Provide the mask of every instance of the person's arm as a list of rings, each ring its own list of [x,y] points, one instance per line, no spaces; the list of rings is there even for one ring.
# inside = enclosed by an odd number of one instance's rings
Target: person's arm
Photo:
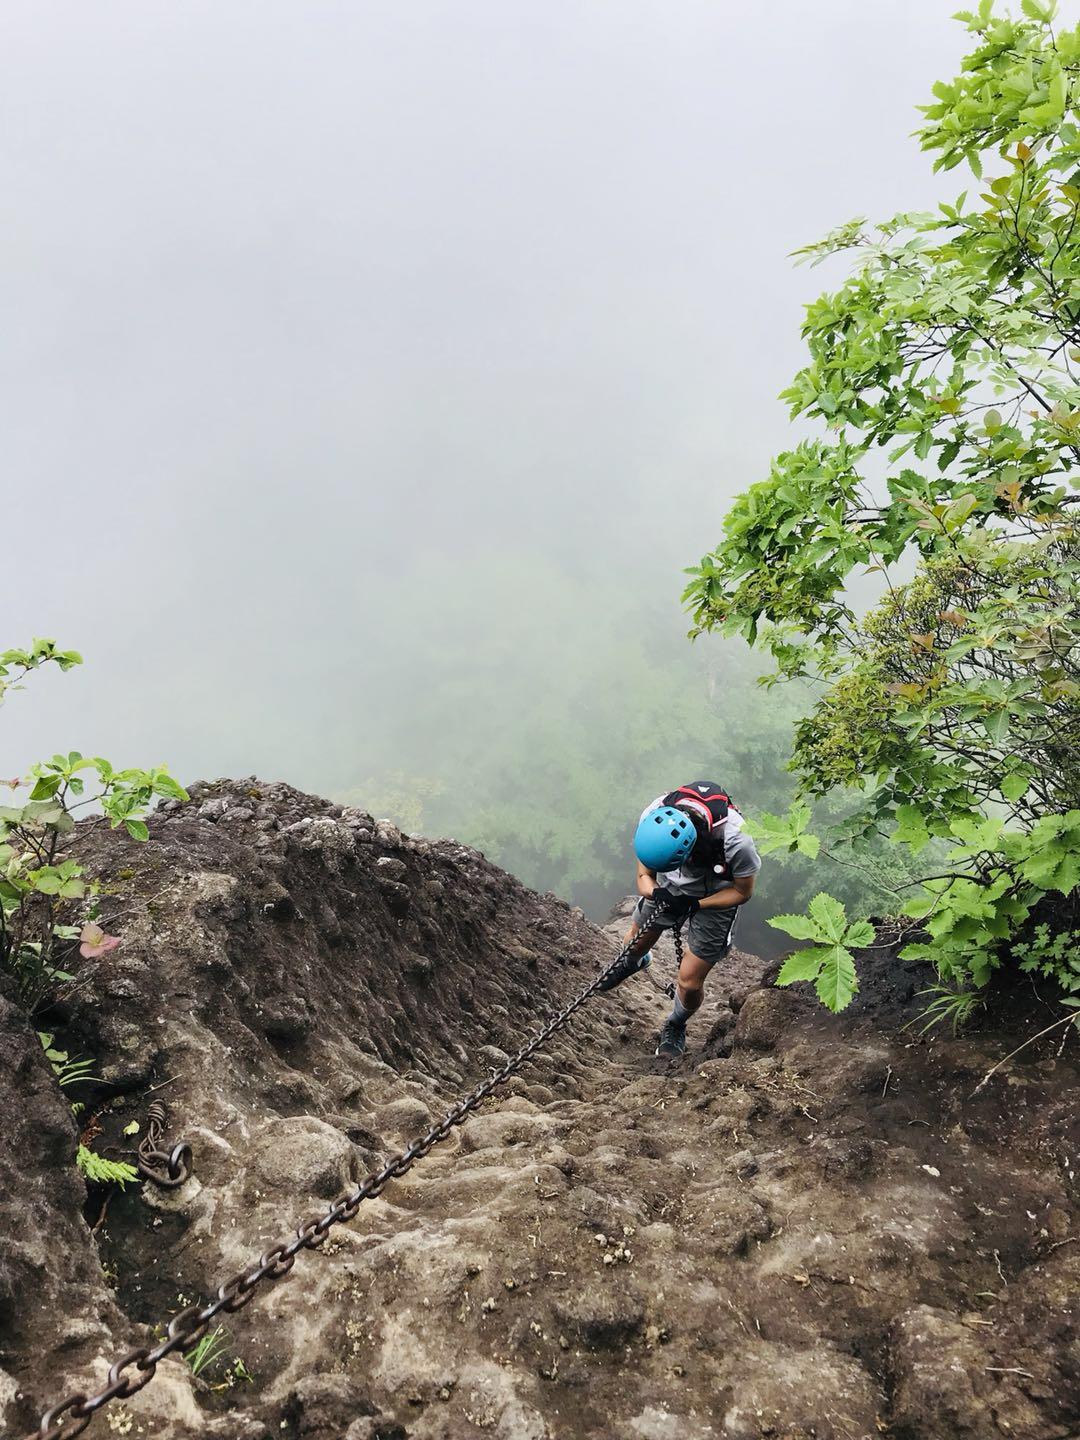
[[[657,882],[655,872],[649,870],[639,861],[637,865],[636,886],[638,894],[645,898],[650,898],[657,887]]]
[[[753,894],[757,874],[752,873],[742,877],[733,877],[731,884],[716,892],[701,899],[699,908],[727,908],[744,904]]]

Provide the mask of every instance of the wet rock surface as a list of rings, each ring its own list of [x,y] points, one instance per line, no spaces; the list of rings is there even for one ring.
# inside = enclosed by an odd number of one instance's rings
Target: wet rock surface
[[[581,1436],[684,1440],[1006,1437],[1065,1440],[1080,1432],[1080,1224],[1075,1042],[1034,1045],[971,1098],[989,1066],[1053,1016],[1015,999],[962,1040],[917,1037],[918,989],[883,937],[861,961],[863,992],[844,1017],[828,1017],[802,993],[761,988],[762,962],[736,953],[713,978],[684,1063],[670,1070],[650,1054],[668,1002],[644,975],[593,1001],[477,1115],[242,1311],[223,1317],[222,1354],[199,1373],[173,1359],[139,1395],[105,1408],[87,1434],[351,1440],[568,1440]],[[70,1052],[94,1058],[99,1081],[76,1122],[24,1015],[0,996],[0,1088],[6,1120],[0,1160],[0,1411],[5,1433],[20,1434],[58,1397],[102,1382],[108,1364],[192,1298],[204,1296],[415,1135],[514,1050],[612,954],[628,908],[605,934],[555,898],[534,895],[468,847],[403,835],[383,820],[256,780],[195,786],[190,803],[157,814],[148,846],[84,830],[76,843],[102,885],[102,921],[123,944],[79,969],[79,986],[47,1019]],[[123,1133],[155,1097],[169,1104],[168,1134],[193,1144],[195,1174],[178,1189],[87,1190],[72,1162],[80,1124],[103,1155],[131,1160],[138,1137]],[[658,946],[655,980],[671,977],[671,955]]]

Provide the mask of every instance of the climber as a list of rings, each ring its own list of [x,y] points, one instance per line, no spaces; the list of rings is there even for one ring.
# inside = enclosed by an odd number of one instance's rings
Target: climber
[[[648,963],[648,953],[664,929],[685,926],[686,939],[672,1011],[661,1030],[656,1055],[677,1060],[686,1050],[686,1022],[702,1003],[705,980],[713,966],[728,953],[739,907],[751,897],[761,862],[755,845],[743,828],[743,818],[724,790],[713,782],[698,780],[659,797],[642,813],[635,836],[638,900],[623,944],[629,947],[625,962],[599,988],[610,989]]]

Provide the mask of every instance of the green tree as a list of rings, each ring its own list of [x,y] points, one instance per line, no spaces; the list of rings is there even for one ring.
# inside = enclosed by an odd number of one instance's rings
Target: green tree
[[[919,135],[937,170],[966,166],[981,188],[930,214],[903,213],[874,227],[854,220],[799,254],[816,262],[844,253],[856,261],[850,279],[809,306],[803,330],[810,358],[784,395],[793,414],[818,421],[824,433],[776,457],[769,476],[740,497],[727,517],[723,541],[692,570],[686,593],[698,633],[719,628],[770,650],[778,679],[811,678],[826,689],[797,732],[793,761],[808,796],[851,786],[863,796],[849,829],[854,836],[886,835],[916,856],[934,837],[948,845],[946,865],[905,908],[928,934],[905,954],[934,960],[944,980],[960,989],[981,986],[1036,920],[1058,931],[1075,920],[1080,866],[1080,632],[1076,465],[1080,434],[1080,28],[1057,30],[1050,0],[1023,0],[1021,19],[1000,15],[984,0],[976,13],[961,14],[974,45],[955,80],[936,84]],[[886,596],[868,615],[856,613],[850,585],[861,573],[876,576]],[[1042,962],[1068,990],[1080,986],[1074,965]],[[850,1000],[854,979],[830,998],[836,1008]]]

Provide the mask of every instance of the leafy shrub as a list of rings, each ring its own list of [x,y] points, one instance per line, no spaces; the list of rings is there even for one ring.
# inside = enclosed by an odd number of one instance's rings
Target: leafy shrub
[[[1073,989],[1076,969],[1054,936],[1075,927],[1080,864],[1080,543],[1076,523],[1080,429],[1080,342],[1075,277],[1080,271],[1080,27],[1056,29],[1050,0],[1022,0],[1023,19],[995,14],[992,0],[982,0],[977,11],[960,15],[975,44],[954,81],[936,84],[920,135],[938,170],[966,164],[984,188],[928,214],[900,214],[875,227],[853,220],[799,253],[815,262],[846,253],[857,261],[847,283],[809,305],[803,331],[810,357],[785,394],[793,414],[817,418],[826,433],[776,457],[769,476],[740,497],[727,517],[723,541],[694,570],[685,594],[699,632],[719,628],[770,650],[780,679],[810,678],[825,685],[823,697],[797,728],[793,762],[807,797],[847,788],[860,798],[848,826],[852,838],[888,836],[911,857],[934,845],[943,862],[904,909],[928,936],[903,951],[909,959],[930,959],[953,990],[977,988],[1022,945],[1038,944],[1040,972]],[[854,611],[848,584],[858,571],[882,577],[886,598],[864,618]],[[1046,925],[1048,941],[1033,942],[1031,926]],[[999,172],[983,183],[984,162]]]
[[[144,816],[155,797],[186,798],[186,793],[164,767],[116,770],[108,760],[72,751],[31,767],[28,777],[3,781],[13,793],[26,789],[24,802],[0,806],[0,966],[15,977],[21,998],[31,1013],[74,976],[59,964],[59,948],[81,938],[83,954],[103,953],[117,942],[96,927],[80,927],[60,918],[82,908],[92,893],[76,860],[61,853],[81,811],[99,812],[96,823],[124,829],[133,838],[142,842],[149,836]],[[13,649],[0,653],[0,704],[27,674],[53,662],[64,672],[83,661],[76,651],[60,651],[53,640],[36,639],[28,650]]]

